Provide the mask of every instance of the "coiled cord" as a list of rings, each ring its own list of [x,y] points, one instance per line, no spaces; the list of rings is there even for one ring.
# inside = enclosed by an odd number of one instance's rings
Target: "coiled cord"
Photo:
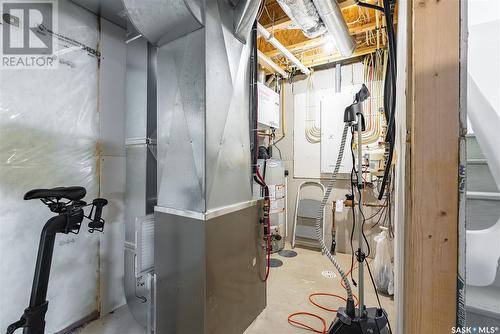
[[[317,214],[316,223],[316,234],[319,242],[324,253],[329,259],[339,273],[344,284],[347,294],[348,300],[353,300],[353,294],[350,283],[347,276],[344,272],[342,268],[335,258],[331,253],[325,243],[324,238],[322,231],[321,224],[323,220],[323,212],[336,181],[344,153],[349,124],[346,123],[343,130],[339,152],[334,171],[327,187],[319,209]]]

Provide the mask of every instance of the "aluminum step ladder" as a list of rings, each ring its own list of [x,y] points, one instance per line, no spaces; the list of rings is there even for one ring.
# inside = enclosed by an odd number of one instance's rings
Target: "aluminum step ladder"
[[[292,248],[299,244],[309,247],[321,248],[318,239],[317,241],[316,227],[315,227],[317,214],[322,201],[308,198],[301,199],[301,192],[302,188],[308,186],[321,188],[323,197],[326,191],[324,185],[319,182],[311,181],[304,181],[298,186],[296,201],[292,237],[292,242],[291,244]],[[322,230],[323,238],[325,235],[326,228],[325,225],[325,217],[326,211],[324,207],[323,211]],[[303,240],[297,240],[297,237],[301,239]]]

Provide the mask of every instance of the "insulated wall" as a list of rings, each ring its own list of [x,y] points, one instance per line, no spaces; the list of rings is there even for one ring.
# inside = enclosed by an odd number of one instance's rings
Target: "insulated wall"
[[[125,90],[126,58],[126,30],[106,20],[100,18],[100,42],[101,60],[99,72],[99,104],[100,126],[100,175],[99,179],[100,191],[100,196],[108,200],[108,204],[103,212],[103,217],[106,221],[105,230],[100,236],[100,266],[99,270],[101,314],[108,313],[125,303],[124,292],[124,266],[123,243],[125,239],[125,159]]]
[[[99,124],[98,101],[98,59],[80,48],[57,40],[59,63],[58,69],[0,70],[0,296],[0,329],[4,330],[11,322],[17,321],[28,304],[40,232],[47,219],[53,215],[40,201],[23,201],[23,194],[33,188],[79,185],[87,188],[87,200],[96,197],[98,193],[98,144]],[[98,247],[99,235],[88,233],[83,225],[80,235],[57,235],[48,293],[49,309],[46,318],[46,333],[54,333],[92,313],[97,309]],[[59,1],[59,33],[83,44],[93,50],[97,49],[99,38],[98,22],[96,16],[67,1]]]

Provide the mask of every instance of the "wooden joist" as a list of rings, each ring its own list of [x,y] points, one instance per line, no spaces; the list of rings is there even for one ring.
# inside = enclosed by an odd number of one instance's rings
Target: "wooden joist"
[[[275,0],[271,0],[265,3],[269,11],[262,16],[261,22],[268,30],[273,32],[274,36],[293,53],[308,66],[316,66],[331,62],[335,62],[371,53],[378,49],[386,47],[385,21],[382,15],[377,16],[376,10],[357,7],[356,0],[347,0],[339,3],[346,22],[350,22],[348,26],[350,33],[357,41],[357,48],[355,52],[352,56],[346,58],[342,57],[337,53],[328,53],[323,50],[325,42],[325,38],[321,37],[309,39],[298,29],[287,29],[293,23],[284,13]],[[267,57],[272,58],[279,62],[276,58],[282,58],[281,53],[271,45],[261,38],[259,40],[259,48]],[[374,3],[374,1],[364,0],[368,2]],[[393,22],[396,26],[397,19]],[[271,20],[271,17],[279,18]]]
[[[282,29],[285,29],[290,26],[293,22],[288,17],[284,17],[280,19],[279,19],[274,22],[271,22],[263,25],[269,32],[274,31]],[[339,5],[342,10],[356,6],[357,6],[355,0],[346,0],[346,1],[339,3]]]
[[[325,42],[323,37],[319,37],[312,39],[307,39],[303,41],[293,44],[289,45],[285,45],[292,53],[301,52],[319,47],[321,47]],[[376,30],[376,22],[371,22],[358,27],[353,27],[349,28],[351,35],[355,35],[369,31]],[[272,58],[280,55],[279,49],[270,51],[264,52],[266,56]],[[382,26],[381,29],[385,29],[385,26]],[[394,21],[397,23],[397,20]]]
[[[375,45],[374,46],[364,47],[356,49],[354,53],[351,56],[347,57],[342,56],[341,54],[337,52],[333,54],[329,54],[320,56],[313,55],[315,56],[303,57],[301,60],[303,64],[307,67],[311,67],[318,66],[333,62],[336,62],[353,58],[366,55],[375,52],[377,49]]]

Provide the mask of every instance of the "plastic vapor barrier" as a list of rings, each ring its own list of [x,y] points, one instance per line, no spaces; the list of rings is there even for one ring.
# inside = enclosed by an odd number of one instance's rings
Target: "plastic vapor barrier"
[[[40,234],[45,222],[54,214],[38,200],[24,201],[23,196],[29,189],[77,185],[87,187],[87,200],[98,196],[98,84],[98,61],[96,55],[82,49],[83,44],[95,52],[99,41],[98,20],[94,15],[67,1],[60,1],[58,13],[60,37],[56,38],[58,69],[0,69],[0,273],[0,331],[4,331],[8,324],[19,319],[29,300]],[[98,260],[98,235],[86,233],[86,225],[82,224],[81,234],[57,235],[48,292],[49,308],[46,318],[46,333],[54,333],[87,316],[96,310]],[[61,37],[67,37],[82,44],[78,46],[67,40],[63,42]]]

